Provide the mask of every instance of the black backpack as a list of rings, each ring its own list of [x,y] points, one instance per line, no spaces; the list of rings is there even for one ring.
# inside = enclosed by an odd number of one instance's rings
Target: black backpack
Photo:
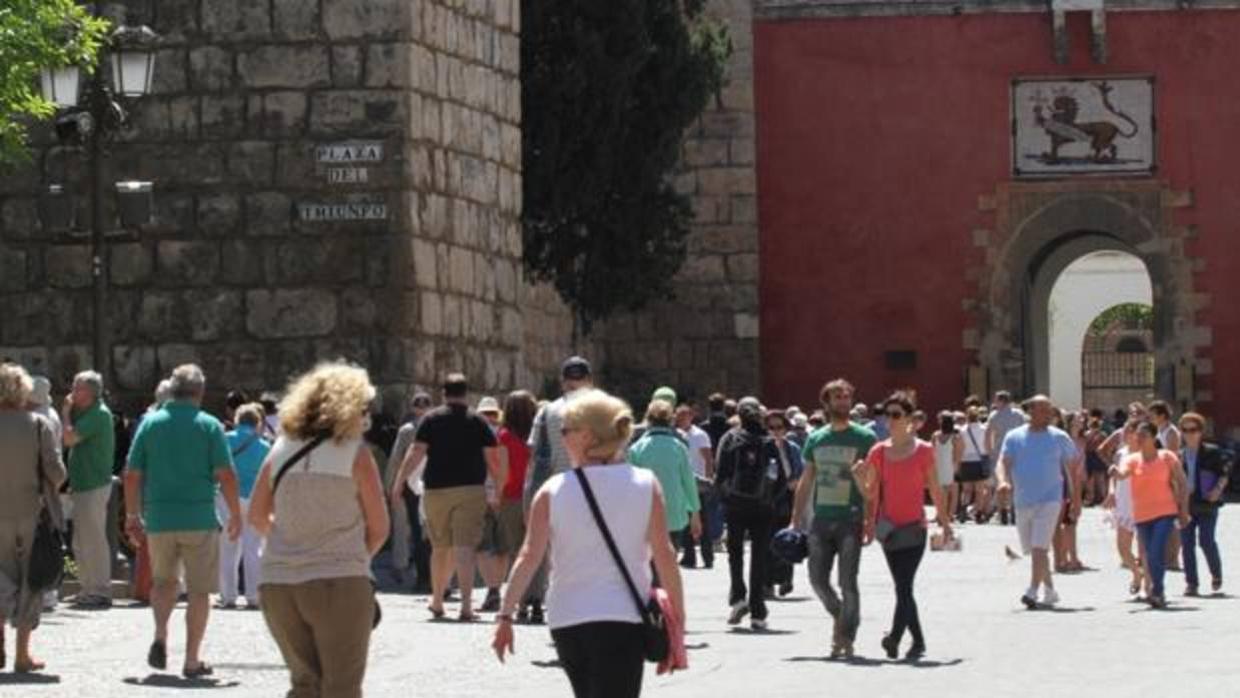
[[[773,479],[767,476],[770,465],[764,437],[737,430],[724,437],[733,467],[727,481],[723,484],[727,499],[730,503],[768,506],[772,504],[778,491],[779,477]],[[780,472],[777,466],[776,473]]]

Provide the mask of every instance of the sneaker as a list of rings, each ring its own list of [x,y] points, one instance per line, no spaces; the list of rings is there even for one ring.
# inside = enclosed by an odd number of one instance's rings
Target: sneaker
[[[1184,597],[1198,597],[1200,594],[1197,585],[1188,585],[1184,592]]]
[[[738,601],[731,606],[731,611],[727,621],[728,625],[738,625],[750,611],[749,604],[745,601]]]
[[[764,631],[768,629],[768,622],[764,619],[755,619],[757,618],[751,620],[751,629],[755,631]]]
[[[533,604],[529,616],[529,623],[532,625],[543,625],[545,622],[544,612],[540,604]]]
[[[1038,606],[1036,598],[1028,593],[1024,593],[1020,599],[1021,602],[1029,611],[1036,610]]]
[[[496,612],[499,610],[501,603],[500,593],[498,589],[489,589],[486,598],[480,608],[480,611],[485,612]]]
[[[1211,584],[1212,592],[1217,593],[1222,589],[1223,581],[1221,577],[1217,578],[1213,578]]]
[[[1042,601],[1046,606],[1054,606],[1060,602],[1060,598],[1057,592],[1054,588],[1048,587],[1044,589]]]
[[[794,587],[792,583],[783,583],[779,585],[777,590],[778,596],[782,598],[788,596],[792,592]]]

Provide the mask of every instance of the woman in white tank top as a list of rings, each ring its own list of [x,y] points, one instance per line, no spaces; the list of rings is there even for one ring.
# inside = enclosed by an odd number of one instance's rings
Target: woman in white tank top
[[[547,598],[547,618],[559,658],[577,697],[598,696],[629,698],[640,695],[644,662],[641,619],[634,598],[593,517],[577,469],[584,475],[638,593],[644,596],[651,587],[651,563],[671,601],[676,618],[683,629],[684,607],[680,574],[668,534],[661,490],[652,472],[626,464],[622,458],[632,430],[632,415],[624,401],[594,390],[573,400],[565,412],[564,443],[575,470],[553,476],[534,497],[526,537],[509,579],[492,645],[501,661],[513,650],[512,617],[534,573],[550,550],[550,582]]]
[[[1116,529],[1116,544],[1123,566],[1129,570],[1132,576],[1129,589],[1130,595],[1136,595],[1141,591],[1144,576],[1142,566],[1133,549],[1135,538],[1135,527],[1130,481],[1118,479],[1109,475],[1109,492],[1103,507],[1110,509],[1111,517]],[[1130,419],[1126,425],[1109,437],[1099,449],[1104,458],[1107,452],[1113,454],[1109,461],[1113,467],[1123,461],[1129,452],[1136,449],[1136,422]]]
[[[955,481],[962,459],[964,446],[962,436],[956,428],[954,415],[951,411],[945,410],[939,413],[939,429],[932,437],[932,443],[934,447],[937,477],[942,489],[943,501],[947,503],[946,511],[952,516],[959,517],[958,507],[959,503],[959,484]]]

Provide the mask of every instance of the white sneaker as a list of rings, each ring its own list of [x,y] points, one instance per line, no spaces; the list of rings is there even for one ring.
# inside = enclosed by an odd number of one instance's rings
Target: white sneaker
[[[751,622],[751,629],[757,631],[764,631],[768,629],[768,624],[766,620],[752,619]]]
[[[1046,587],[1043,592],[1042,603],[1049,606],[1054,606],[1060,602],[1060,597],[1054,588]]]

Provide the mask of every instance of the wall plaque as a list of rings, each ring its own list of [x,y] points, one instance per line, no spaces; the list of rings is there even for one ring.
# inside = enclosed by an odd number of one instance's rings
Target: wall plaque
[[[315,151],[315,161],[324,164],[357,163],[373,163],[382,161],[384,157],[383,146],[382,142],[371,142],[349,142],[326,144],[317,147]]]
[[[1038,177],[1075,174],[1151,174],[1156,168],[1155,152],[1156,134],[1154,80],[1148,77],[1021,78],[1013,79],[1011,89],[1012,127],[1012,166],[1014,175]]]
[[[330,203],[322,202],[302,203],[298,205],[299,220],[311,222],[356,221],[379,221],[386,220],[388,216],[388,211],[386,203],[381,201],[358,201],[354,202],[338,202]]]

